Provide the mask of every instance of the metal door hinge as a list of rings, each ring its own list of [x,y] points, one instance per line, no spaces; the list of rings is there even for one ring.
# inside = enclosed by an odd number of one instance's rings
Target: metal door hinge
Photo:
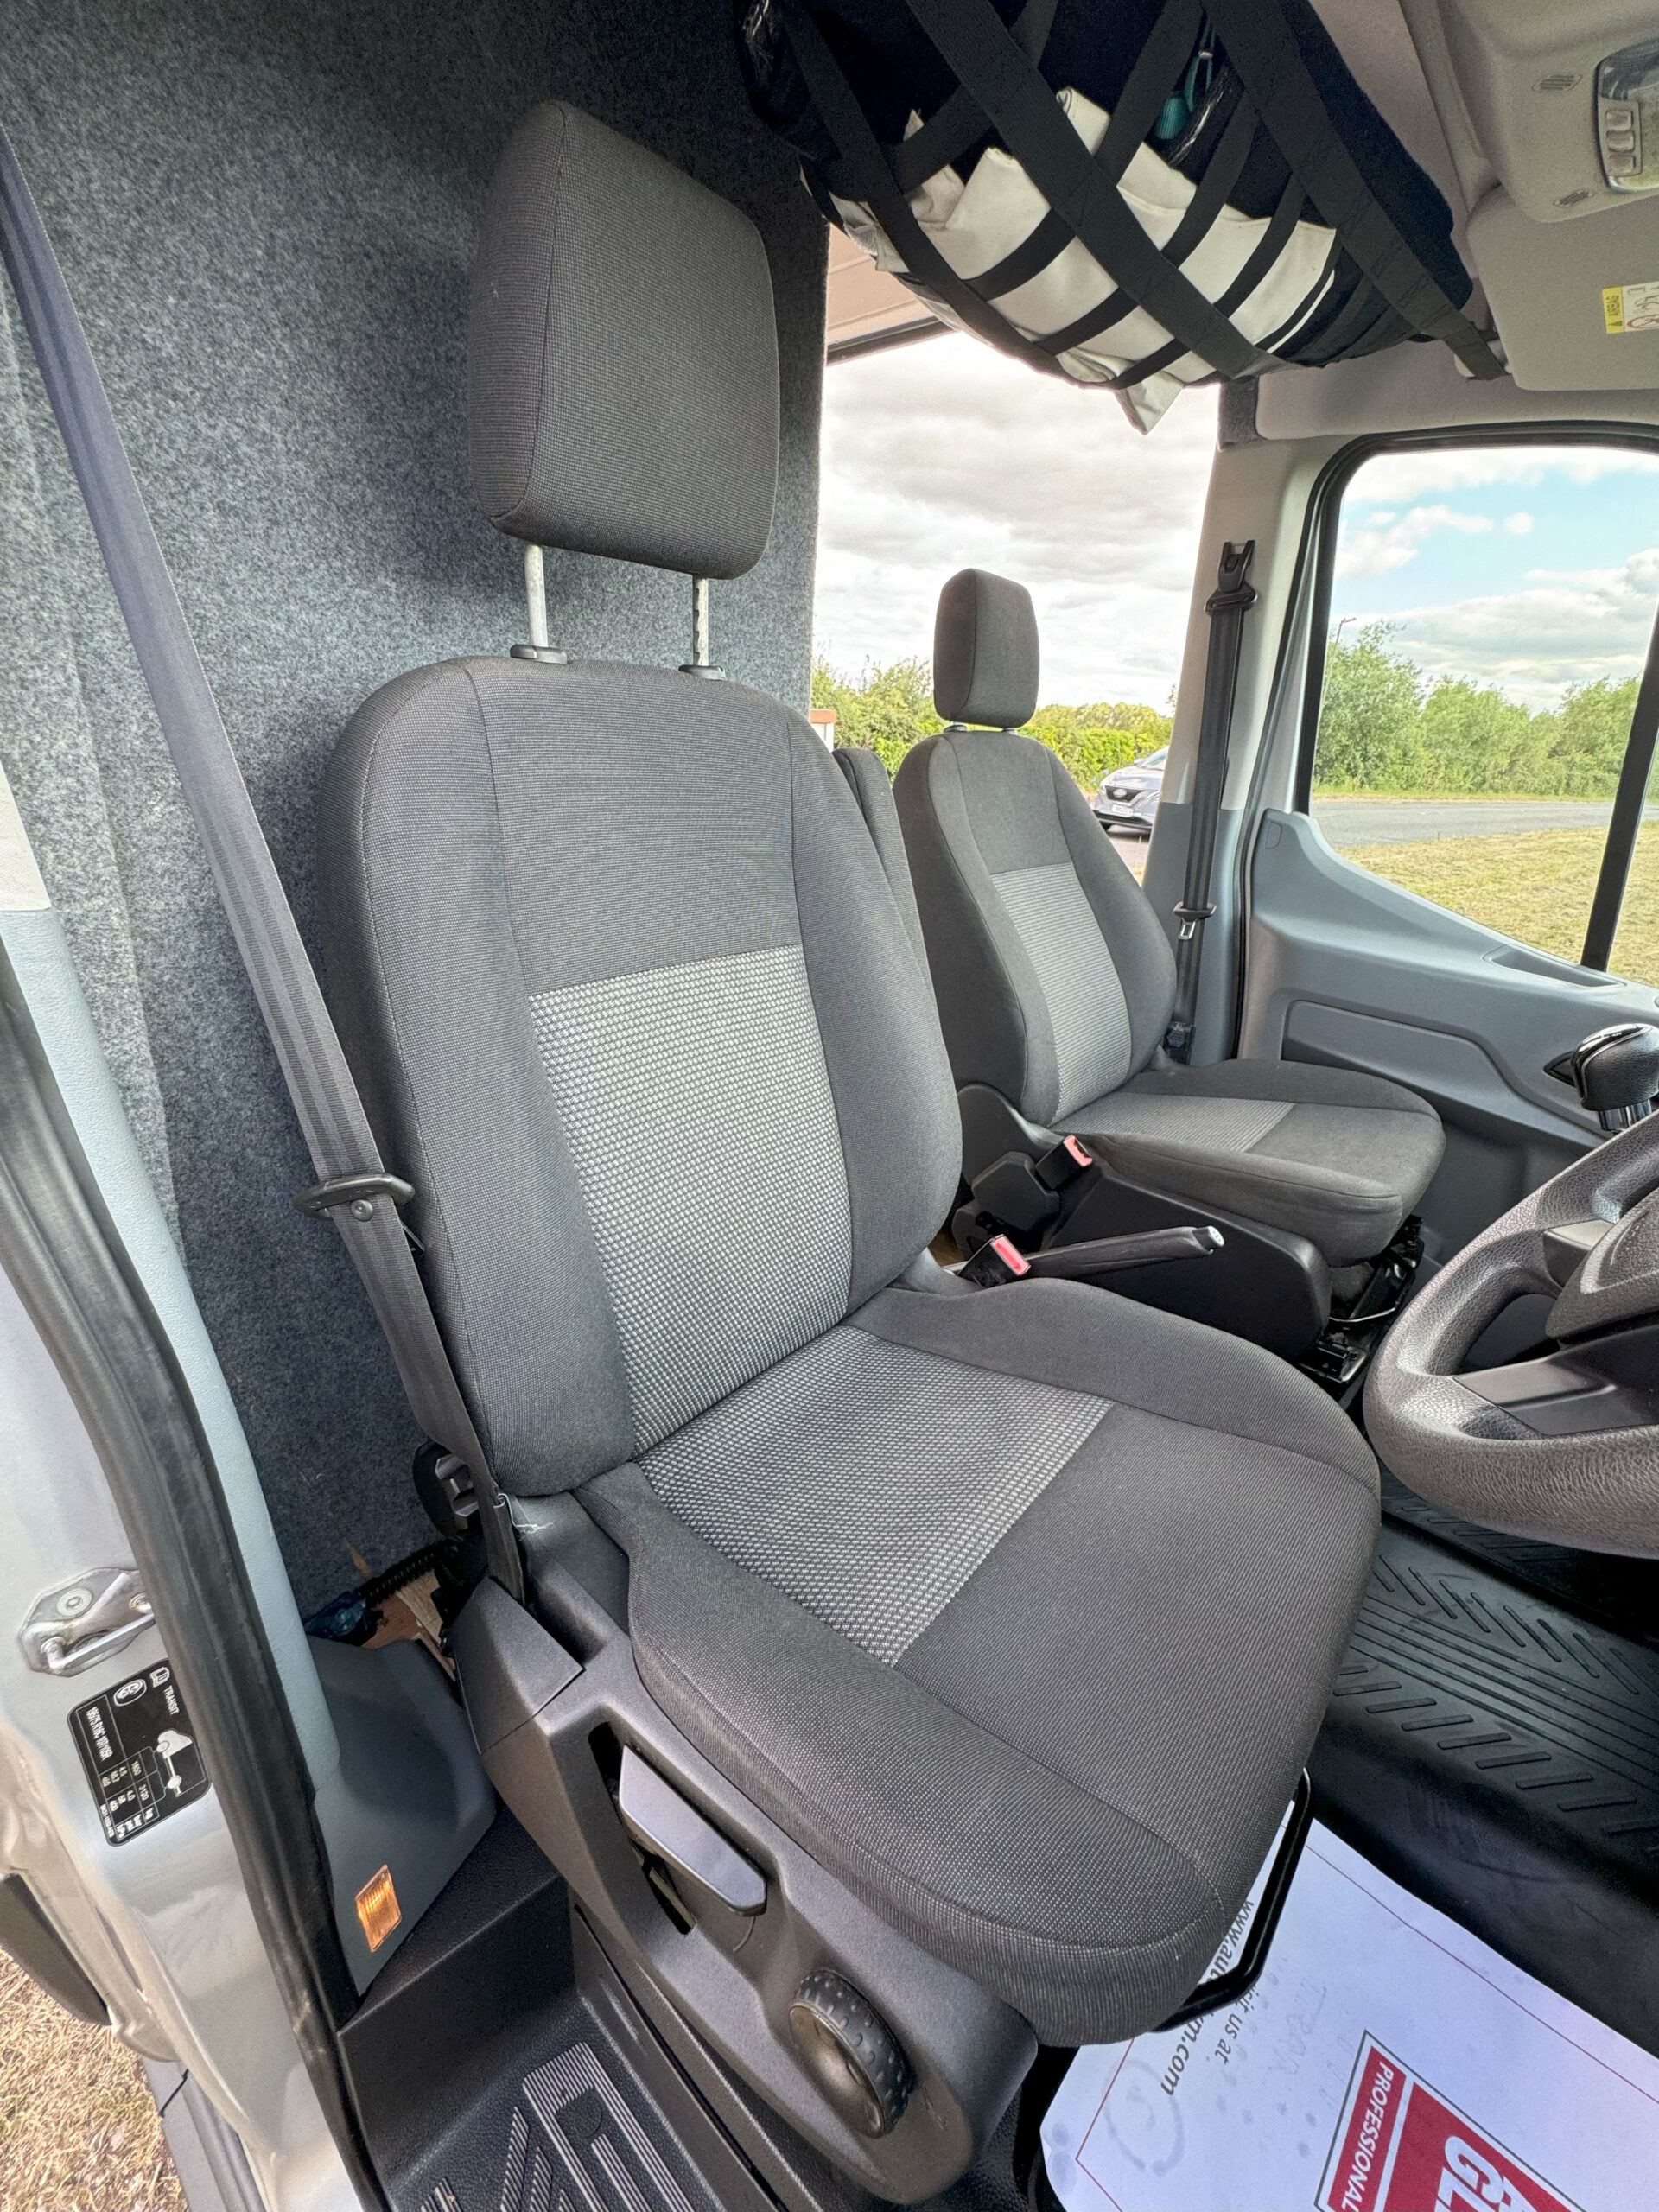
[[[33,1607],[18,1638],[30,1669],[56,1676],[71,1675],[122,1649],[153,1620],[153,1609],[135,1567],[105,1567],[90,1571],[45,1594]]]

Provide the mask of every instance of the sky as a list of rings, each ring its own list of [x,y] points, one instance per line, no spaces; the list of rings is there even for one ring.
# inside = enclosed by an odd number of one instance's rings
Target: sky
[[[1035,601],[1042,642],[1042,702],[1134,701],[1162,708],[1179,673],[1202,509],[1215,442],[1216,394],[1211,388],[1183,394],[1149,436],[1133,429],[1112,395],[1041,375],[975,340],[955,334],[832,365],[826,372],[815,652],[855,678],[866,664],[930,655],[935,606],[941,584],[962,567],[984,567],[1026,583]]]
[[[1640,675],[1659,596],[1659,455],[1543,445],[1381,455],[1358,470],[1344,498],[1331,623],[1363,624],[1382,617],[1400,626],[1395,646],[1430,674],[1472,677],[1535,709],[1556,705],[1567,683]]]

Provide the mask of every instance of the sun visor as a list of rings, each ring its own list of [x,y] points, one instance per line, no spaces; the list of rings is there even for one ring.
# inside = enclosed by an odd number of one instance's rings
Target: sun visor
[[[1185,384],[1341,361],[1418,338],[1440,340],[1476,378],[1503,372],[1486,339],[1463,314],[1472,283],[1452,243],[1452,212],[1353,78],[1305,0],[740,0],[740,48],[754,106],[801,156],[808,186],[826,213],[939,317],[1049,372],[1113,391],[1141,428],[1149,429]]]

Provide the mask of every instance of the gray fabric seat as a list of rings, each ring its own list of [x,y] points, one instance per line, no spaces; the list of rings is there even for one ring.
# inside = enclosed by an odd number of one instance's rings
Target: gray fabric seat
[[[1036,626],[1027,593],[1008,581],[969,569],[942,593],[935,645],[936,705],[957,725],[923,742],[905,758],[894,786],[945,1037],[957,1085],[987,1084],[1039,1128],[1080,1135],[1113,1172],[1168,1194],[1307,1236],[1332,1264],[1357,1261],[1382,1249],[1426,1189],[1444,1149],[1439,1116],[1414,1093],[1376,1077],[1305,1064],[1241,1061],[1192,1069],[1168,1065],[1160,1050],[1174,1000],[1173,955],[1152,907],[1055,754],[1014,728],[1035,710],[1039,670]]]
[[[1039,1284],[978,1294],[919,1260],[952,1198],[960,1152],[951,1076],[906,898],[886,779],[842,772],[800,715],[733,683],[613,664],[468,660],[416,671],[374,695],[343,738],[324,792],[322,874],[331,992],[391,1162],[409,1177],[430,1290],[499,1479],[521,1496],[572,1491],[629,1556],[628,1624],[645,1683],[703,1754],[894,1926],[1007,1999],[1051,2042],[1115,2035],[1154,2023],[1189,1990],[1238,1905],[1306,1757],[1368,1567],[1376,1516],[1376,1468],[1356,1431],[1312,1383],[1254,1349],[1076,1286]],[[771,328],[759,242],[736,212],[584,118],[539,109],[511,146],[487,223],[474,344],[486,358],[483,477],[499,434],[528,438],[512,527],[557,543],[564,476],[539,467],[546,423],[578,450],[590,406],[615,410],[635,368],[602,310],[616,265],[647,295],[695,234],[702,276],[675,308],[692,327],[652,360],[694,364],[671,451],[619,439],[579,529],[601,551],[611,501],[628,553],[710,570],[753,556],[756,426],[776,403],[764,347],[728,342],[734,315]],[[554,270],[524,247],[545,233],[562,241]],[[725,480],[747,442],[738,497]]]
[[[1081,1286],[1040,1282],[957,1299],[892,1288],[627,1468],[587,1486],[583,1499],[632,1555],[631,1623],[640,1673],[665,1710],[749,1795],[895,1926],[1014,2003],[1049,2044],[1109,2040],[1163,2018],[1198,1978],[1269,1842],[1345,1643],[1345,1600],[1370,1547],[1376,1476],[1363,1438],[1293,1370],[1261,1349]]]

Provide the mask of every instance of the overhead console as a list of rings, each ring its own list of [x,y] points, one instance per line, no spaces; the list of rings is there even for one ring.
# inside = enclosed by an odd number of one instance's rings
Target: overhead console
[[[1470,208],[1466,252],[1487,298],[1514,380],[1527,390],[1641,390],[1659,385],[1659,21],[1640,0],[1587,0],[1567,9],[1546,0],[1401,0]]]

